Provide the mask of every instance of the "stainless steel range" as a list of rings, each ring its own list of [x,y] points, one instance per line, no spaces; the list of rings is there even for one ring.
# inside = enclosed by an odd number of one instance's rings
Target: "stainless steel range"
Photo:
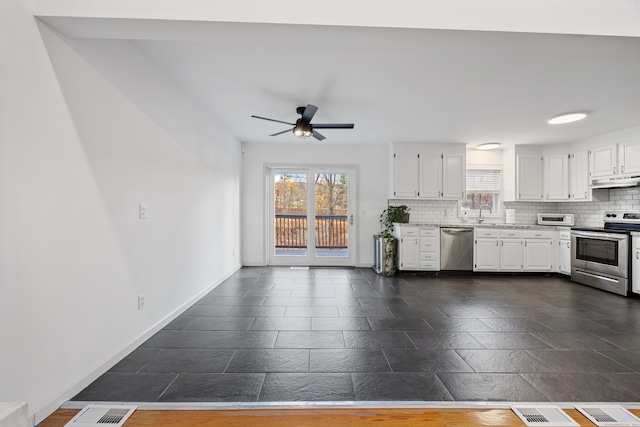
[[[604,217],[604,228],[573,227],[571,233],[571,248],[572,253],[571,266],[571,280],[622,295],[627,295],[631,290],[631,280],[630,237],[631,231],[640,231],[640,211],[606,211]]]

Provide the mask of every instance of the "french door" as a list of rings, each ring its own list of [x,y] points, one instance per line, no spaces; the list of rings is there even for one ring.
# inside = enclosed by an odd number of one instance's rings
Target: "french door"
[[[315,168],[269,168],[269,232],[268,261],[270,265],[351,266],[355,265],[354,211],[356,173],[354,169],[339,167]]]

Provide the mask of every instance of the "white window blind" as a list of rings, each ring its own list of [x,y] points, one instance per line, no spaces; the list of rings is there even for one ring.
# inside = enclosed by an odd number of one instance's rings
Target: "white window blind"
[[[501,189],[501,177],[500,170],[492,169],[467,169],[467,179],[466,186],[467,192],[499,192]]]

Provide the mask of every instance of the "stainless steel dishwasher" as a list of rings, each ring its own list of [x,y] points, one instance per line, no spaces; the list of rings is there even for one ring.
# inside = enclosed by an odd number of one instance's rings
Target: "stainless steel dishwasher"
[[[464,228],[444,227],[440,229],[440,255],[441,257],[440,270],[450,270],[473,271],[473,228],[468,227]]]

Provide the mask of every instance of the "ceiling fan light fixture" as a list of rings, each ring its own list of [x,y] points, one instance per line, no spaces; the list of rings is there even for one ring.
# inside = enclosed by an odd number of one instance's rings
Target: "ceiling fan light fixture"
[[[489,143],[485,143],[480,145],[475,148],[478,150],[491,150],[495,149],[500,148],[500,143],[496,142],[491,142]]]
[[[298,119],[293,129],[293,134],[298,138],[302,138],[300,139],[311,137],[313,134],[312,126],[308,123],[303,122],[301,119]]]
[[[572,123],[583,119],[587,117],[587,113],[583,112],[574,112],[572,113],[568,113],[559,115],[549,119],[547,123],[552,125]]]

